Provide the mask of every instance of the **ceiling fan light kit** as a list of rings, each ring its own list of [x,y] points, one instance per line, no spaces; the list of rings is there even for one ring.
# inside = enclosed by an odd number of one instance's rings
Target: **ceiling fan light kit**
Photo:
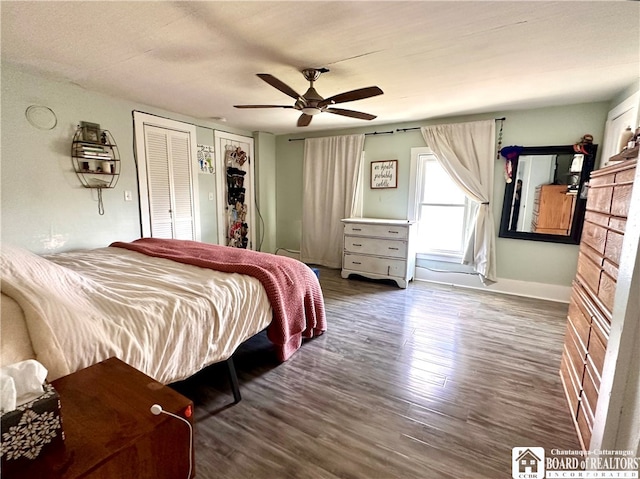
[[[314,83],[322,74],[330,71],[326,68],[307,68],[302,70],[303,77],[311,83],[304,95],[300,95],[288,85],[270,74],[260,73],[256,75],[270,85],[294,99],[294,106],[284,105],[233,105],[237,108],[283,108],[299,110],[301,114],[296,125],[300,127],[308,126],[315,115],[325,112],[358,119],[369,120],[375,119],[376,115],[340,108],[328,108],[331,105],[364,99],[383,94],[382,90],[376,86],[362,88],[341,93],[325,99],[315,90]]]

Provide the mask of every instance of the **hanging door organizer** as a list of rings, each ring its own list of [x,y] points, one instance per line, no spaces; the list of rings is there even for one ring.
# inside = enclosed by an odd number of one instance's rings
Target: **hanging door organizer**
[[[108,130],[91,131],[91,139],[87,139],[86,129],[81,126],[76,131],[73,138],[71,155],[73,167],[81,183],[85,188],[102,189],[115,188],[120,174],[120,155],[114,139]]]
[[[249,227],[246,221],[247,211],[247,206],[246,189],[244,185],[245,179],[247,172],[243,167],[248,160],[247,153],[239,147],[228,145],[225,148],[225,159],[227,190],[226,207],[227,245],[233,247],[247,249],[249,244]]]

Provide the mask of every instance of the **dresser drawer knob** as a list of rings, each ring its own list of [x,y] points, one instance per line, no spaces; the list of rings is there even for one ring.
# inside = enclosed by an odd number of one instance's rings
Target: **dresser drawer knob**
[[[353,231],[361,231],[361,229],[359,228],[352,228]]]
[[[352,264],[359,265],[361,265],[361,262],[359,262],[353,261]]]
[[[398,231],[389,230],[388,233],[397,234],[400,232]]]
[[[394,250],[398,251],[400,249],[397,247],[388,247],[389,250]]]
[[[353,246],[361,247],[363,245],[361,244],[355,244],[354,242]]]

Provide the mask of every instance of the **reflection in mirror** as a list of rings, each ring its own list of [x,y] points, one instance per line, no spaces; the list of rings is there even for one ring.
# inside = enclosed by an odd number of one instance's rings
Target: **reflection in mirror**
[[[532,232],[569,235],[579,181],[584,155],[527,155],[519,157],[517,170],[514,177],[516,183],[511,210],[509,227],[510,231]]]
[[[582,220],[586,200],[581,190],[593,167],[596,145],[590,145],[590,149],[579,153],[575,152],[572,146],[544,147],[523,147],[519,155],[513,162],[512,182],[507,185],[500,231],[500,237],[518,238],[579,244]]]

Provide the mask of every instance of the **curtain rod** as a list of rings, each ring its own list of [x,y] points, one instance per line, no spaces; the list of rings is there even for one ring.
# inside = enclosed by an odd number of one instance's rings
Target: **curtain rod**
[[[394,130],[397,132],[404,132],[413,130],[417,130],[421,128],[422,127],[414,127],[412,128],[405,128],[399,129],[401,128]],[[506,119],[506,117],[501,117],[503,118],[497,118],[493,120],[497,122],[500,121],[505,121]]]
[[[385,131],[383,132],[379,132],[365,133],[365,136],[385,134],[394,134],[394,131]],[[403,132],[420,129],[422,127],[414,127],[412,128],[404,128],[400,129],[400,128],[396,129],[395,132]],[[291,139],[288,139],[288,141],[301,141],[307,139],[305,138],[295,138]],[[501,118],[495,118],[494,121],[505,121],[507,117],[503,117]]]
[[[394,131],[389,131],[379,132],[375,131],[377,132],[365,133],[365,136],[372,136],[386,134],[394,134]],[[301,141],[307,139],[305,138],[295,138],[291,139],[288,139],[288,141]]]

